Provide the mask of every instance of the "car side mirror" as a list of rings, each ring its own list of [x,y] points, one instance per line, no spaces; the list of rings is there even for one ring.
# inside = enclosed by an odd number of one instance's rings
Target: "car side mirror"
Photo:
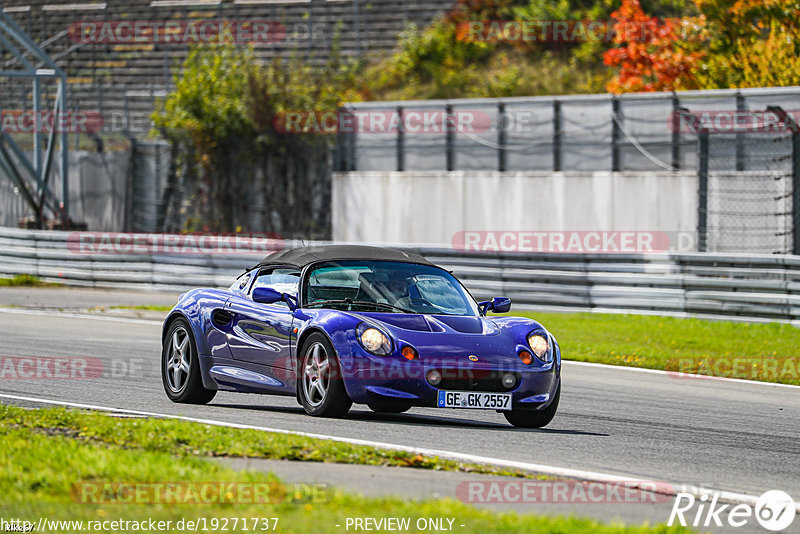
[[[252,300],[255,302],[265,304],[271,304],[282,301],[287,303],[287,305],[292,312],[297,309],[297,301],[295,297],[287,293],[281,293],[272,288],[265,287],[254,288],[252,295]]]
[[[255,302],[265,304],[272,304],[283,300],[283,294],[272,288],[266,287],[258,287],[253,290],[252,299]]]
[[[511,307],[511,298],[507,297],[494,297],[491,302],[491,311],[498,313],[506,313],[510,311]]]
[[[508,297],[495,297],[490,301],[479,302],[479,307],[481,314],[485,316],[490,311],[497,313],[506,313],[510,311],[511,307],[511,299]]]

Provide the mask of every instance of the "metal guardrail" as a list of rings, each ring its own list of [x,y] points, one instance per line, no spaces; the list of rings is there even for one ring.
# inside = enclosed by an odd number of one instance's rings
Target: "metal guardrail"
[[[522,308],[603,311],[679,315],[707,316],[800,322],[800,256],[778,255],[678,253],[635,254],[507,254],[469,253],[444,248],[406,247],[422,254],[435,263],[452,270],[479,299],[508,294]],[[10,277],[16,274],[33,274],[45,280],[71,285],[104,288],[131,288],[154,291],[180,291],[199,286],[228,286],[244,269],[257,263],[267,252],[240,254],[110,254],[82,253],[75,249],[75,235],[68,232],[50,232],[0,228],[0,277]],[[283,246],[296,246],[295,242],[283,242]],[[149,244],[148,237],[140,235],[142,241]]]

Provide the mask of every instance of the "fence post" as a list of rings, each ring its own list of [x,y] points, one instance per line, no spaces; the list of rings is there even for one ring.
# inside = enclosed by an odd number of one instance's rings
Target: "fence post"
[[[620,132],[619,121],[623,120],[620,114],[620,102],[617,96],[613,94],[612,99],[612,128],[611,151],[611,163],[612,171],[620,171],[620,158],[619,149]]]
[[[355,128],[353,131],[348,133],[347,137],[348,141],[348,171],[357,171],[357,131]]]
[[[345,154],[344,150],[345,146],[345,135],[341,126],[342,107],[339,107],[336,112],[337,116],[337,123],[338,125],[336,133],[336,139],[333,154],[333,170],[337,172],[345,171]]]
[[[404,164],[405,160],[404,151],[404,144],[405,146],[404,135],[403,106],[397,106],[398,122],[396,155],[397,159],[396,167],[398,172],[404,171]]]
[[[44,176],[42,176],[42,151],[41,134],[43,130],[40,126],[39,122],[41,119],[40,111],[41,101],[41,88],[39,76],[37,74],[33,79],[33,88],[32,92],[33,104],[33,115],[35,119],[34,140],[34,166],[37,176],[37,180],[44,180]]]
[[[672,97],[672,117],[671,156],[671,163],[674,170],[680,170],[680,116],[681,110],[680,105],[680,101],[676,93],[673,90]]]
[[[737,132],[736,136],[735,149],[736,171],[745,171],[745,142],[743,134]],[[745,111],[745,100],[742,94],[737,91],[736,100],[736,105],[737,115]]]
[[[454,149],[454,134],[453,129],[454,122],[452,114],[452,106],[448,104],[445,109],[446,140],[446,165],[447,171],[453,171],[455,166],[453,147]]]
[[[795,123],[795,127],[792,134],[792,196],[793,204],[792,208],[793,236],[792,254],[800,255],[800,131]]]
[[[338,135],[341,139],[341,170],[347,172],[356,170],[356,134],[357,128],[353,126],[352,118],[353,114],[351,110],[341,107],[337,112]]]
[[[702,129],[698,135],[699,142],[698,193],[698,252],[707,252],[707,213],[708,191],[709,155],[709,134],[706,129]]]
[[[506,169],[506,152],[505,148],[506,142],[505,104],[499,101],[498,106],[498,140],[497,138],[498,146],[498,170],[503,173]]]
[[[561,125],[561,102],[555,99],[553,102],[553,169],[556,173],[562,170],[561,145],[562,144]]]

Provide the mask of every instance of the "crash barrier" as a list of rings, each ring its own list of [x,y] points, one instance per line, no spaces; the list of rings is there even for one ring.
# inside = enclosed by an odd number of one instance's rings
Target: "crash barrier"
[[[519,307],[542,309],[629,311],[635,313],[708,315],[791,321],[800,321],[800,256],[708,253],[594,254],[531,254],[466,252],[453,249],[426,247],[405,247],[454,272],[479,300],[499,295],[509,295]],[[38,231],[0,228],[0,278],[29,273],[44,280],[78,286],[137,289],[155,291],[179,291],[198,286],[227,286],[246,268],[254,265],[270,251],[300,245],[296,242],[272,239],[268,236],[184,236],[157,234],[96,234]]]

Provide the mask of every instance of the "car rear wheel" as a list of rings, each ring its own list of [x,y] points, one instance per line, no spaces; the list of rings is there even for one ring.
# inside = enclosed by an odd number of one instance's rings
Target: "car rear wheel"
[[[162,345],[162,380],[167,396],[175,403],[205,404],[211,401],[216,395],[216,390],[209,390],[203,386],[197,350],[189,325],[185,319],[179,318],[170,325]]]
[[[560,393],[561,385],[559,384],[552,402],[543,410],[538,411],[530,410],[515,410],[502,412],[509,423],[516,427],[523,428],[540,428],[544,427],[552,421],[557,411],[560,399]]]
[[[346,392],[335,350],[330,342],[322,333],[312,333],[304,344],[299,362],[298,387],[300,401],[306,413],[313,416],[330,417],[340,417],[346,414],[352,405],[352,401]]]

